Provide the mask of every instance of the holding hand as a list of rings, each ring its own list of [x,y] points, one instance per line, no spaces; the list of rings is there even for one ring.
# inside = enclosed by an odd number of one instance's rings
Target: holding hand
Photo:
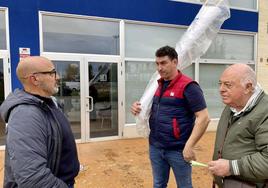
[[[136,116],[136,115],[140,113],[141,109],[141,103],[138,101],[137,101],[133,103],[131,107],[131,113]]]
[[[226,176],[230,176],[231,175],[230,170],[229,164],[229,160],[223,159],[217,159],[219,160],[209,162],[208,164],[208,168],[211,174],[218,176],[222,176],[222,177]]]
[[[183,156],[185,161],[189,162],[193,160],[194,162],[196,159],[193,147],[191,147],[186,144],[183,151]]]

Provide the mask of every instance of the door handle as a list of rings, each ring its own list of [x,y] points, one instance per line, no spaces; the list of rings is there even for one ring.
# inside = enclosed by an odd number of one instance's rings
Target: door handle
[[[88,96],[85,98],[87,99],[86,102],[86,112],[92,112],[93,110],[93,103],[94,105],[93,101],[94,103],[93,98],[94,97]]]

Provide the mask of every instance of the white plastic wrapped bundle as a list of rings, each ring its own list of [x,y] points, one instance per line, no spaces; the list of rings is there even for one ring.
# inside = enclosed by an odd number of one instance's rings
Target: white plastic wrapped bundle
[[[140,100],[141,106],[141,111],[136,117],[136,122],[137,130],[138,134],[145,137],[148,136],[149,132],[149,118],[152,104],[152,100],[155,92],[157,90],[158,84],[157,80],[161,77],[160,76],[158,72],[155,72],[148,83],[144,93]]]
[[[202,7],[197,15],[180,40],[176,45],[176,50],[178,54],[178,61],[179,59],[178,69],[182,70],[187,67],[191,65],[192,61],[201,56],[205,53],[211,44],[216,35],[220,29],[224,21],[230,17],[229,5],[227,0],[207,0],[205,4]]]
[[[200,10],[197,15],[180,40],[176,45],[176,50],[178,54],[178,69],[182,70],[187,67],[191,65],[193,61],[201,56],[206,52],[210,45],[212,41],[215,37],[224,21],[230,17],[230,12],[228,0],[207,0]],[[148,136],[149,132],[149,118],[154,94],[158,86],[157,80],[161,77],[156,71],[148,83],[143,95],[140,100],[141,106],[141,112],[136,117],[137,132],[142,136]]]

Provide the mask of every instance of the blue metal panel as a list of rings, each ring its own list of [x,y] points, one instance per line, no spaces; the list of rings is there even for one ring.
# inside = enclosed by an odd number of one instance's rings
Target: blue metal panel
[[[31,55],[38,55],[40,50],[39,47],[39,34],[38,11],[44,11],[93,16],[113,18],[162,23],[184,25],[188,25],[191,23],[201,6],[197,4],[184,3],[165,0],[28,0],[24,1],[18,0],[14,1],[10,0],[0,0],[0,6],[9,7],[10,47],[11,47],[12,77],[13,88],[19,87],[20,85],[14,75],[17,63],[19,59],[19,47],[27,47],[31,48]],[[226,29],[243,31],[258,32],[258,13],[254,12],[238,10],[231,10],[231,18],[225,22],[222,28]]]
[[[237,30],[241,31],[258,32],[258,13],[256,12],[247,11],[237,10],[232,9],[231,12],[231,18],[229,19],[225,22],[224,23],[222,27],[224,29]]]
[[[113,18],[133,20],[162,23],[182,25],[189,25],[195,17],[201,6],[197,4],[178,2],[166,0],[96,0],[81,0],[79,1],[75,0],[71,1],[61,0],[40,0],[39,10],[75,14],[104,17]],[[231,10],[231,18],[225,22],[222,28],[226,29],[247,31],[258,32],[258,13],[254,12],[238,10]]]
[[[9,21],[10,43],[11,69],[12,81],[12,88],[14,89],[22,86],[21,85],[16,76],[16,67],[19,60],[19,47],[26,47],[31,49],[31,55],[39,55],[40,53],[39,44],[38,13],[36,5],[37,5],[35,0],[27,0],[27,4],[26,1],[16,1],[16,4],[13,0],[8,2],[9,14]]]
[[[40,4],[40,9],[48,11],[52,11],[66,13],[105,17],[112,18],[124,19],[144,21],[152,22],[165,23],[169,23],[185,25],[189,25],[198,11],[200,7],[199,5],[186,3],[179,3],[166,0],[133,0],[135,1],[119,0],[113,1],[109,0],[105,0],[99,1],[100,0],[80,1],[72,1],[67,3],[63,0],[59,0],[55,1],[51,0],[47,2],[43,1]]]

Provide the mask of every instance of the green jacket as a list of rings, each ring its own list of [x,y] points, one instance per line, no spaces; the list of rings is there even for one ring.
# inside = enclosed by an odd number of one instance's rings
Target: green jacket
[[[213,156],[213,160],[219,159],[219,155],[221,152],[221,158],[230,160],[230,170],[233,177],[244,181],[255,182],[264,182],[268,177],[268,96],[263,92],[259,98],[254,106],[250,109],[244,112],[238,117],[233,117],[232,112],[228,106],[224,110],[222,114],[219,122],[216,136],[215,147]],[[222,177],[215,177],[216,183],[222,188]]]

